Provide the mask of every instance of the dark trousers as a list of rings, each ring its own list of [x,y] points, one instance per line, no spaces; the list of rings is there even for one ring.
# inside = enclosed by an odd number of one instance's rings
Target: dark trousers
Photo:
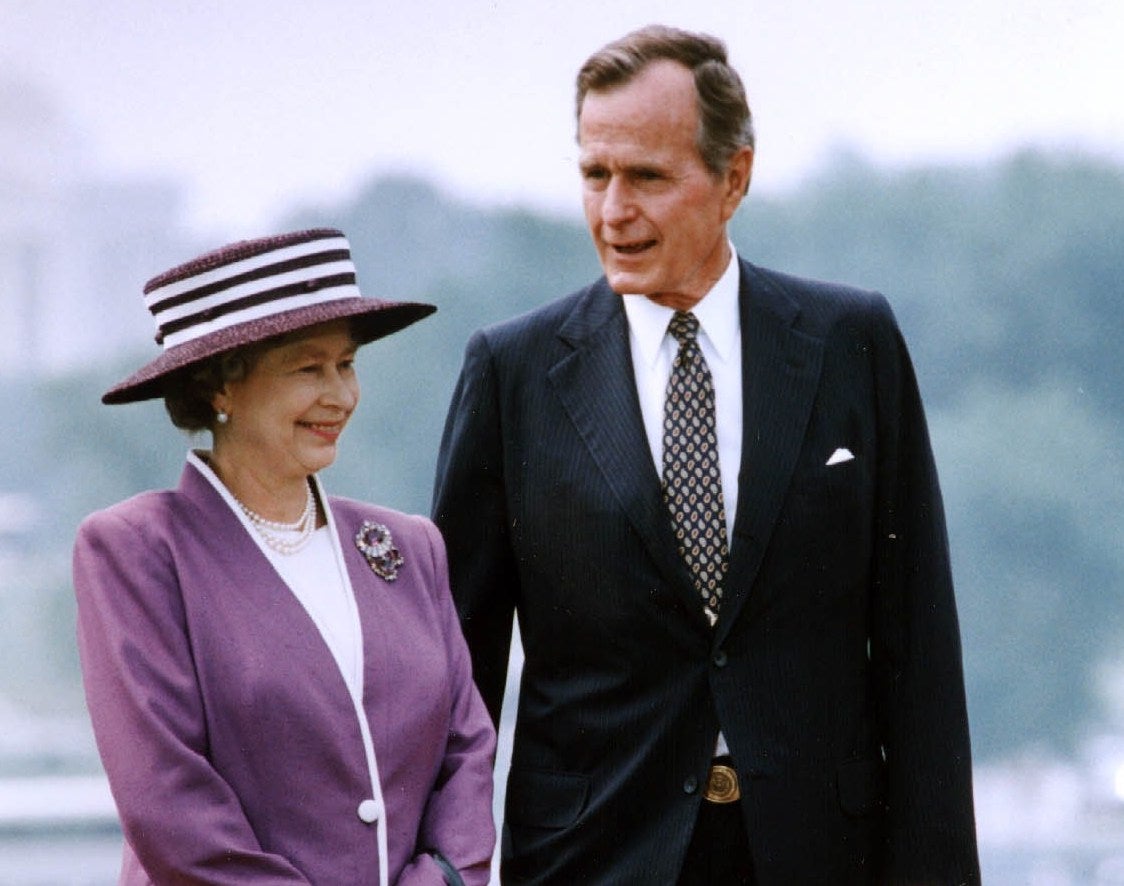
[[[676,886],[752,886],[756,881],[744,822],[739,803],[717,804],[703,800],[678,881]]]

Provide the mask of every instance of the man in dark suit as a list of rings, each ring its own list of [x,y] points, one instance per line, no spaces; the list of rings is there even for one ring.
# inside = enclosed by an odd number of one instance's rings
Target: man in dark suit
[[[501,711],[513,616],[517,612],[525,656],[506,806],[502,868],[504,882],[567,884],[887,883],[946,884],[978,882],[968,737],[957,622],[939,489],[914,372],[889,306],[880,295],[758,269],[734,254],[725,228],[750,183],[753,126],[741,82],[715,38],[652,26],[608,45],[589,59],[578,76],[578,129],[585,214],[606,276],[574,294],[472,336],[450,409],[439,459],[433,509],[448,543],[453,585],[482,695],[495,719]]]

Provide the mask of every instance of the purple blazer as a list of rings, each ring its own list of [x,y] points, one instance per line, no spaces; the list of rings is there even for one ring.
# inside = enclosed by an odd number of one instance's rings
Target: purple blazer
[[[100,752],[121,818],[126,843],[121,884],[378,884],[380,876],[376,826],[370,819],[372,786],[357,711],[331,652],[307,613],[210,482],[189,463],[177,490],[145,493],[88,517],[79,529],[74,557],[79,649],[87,699]],[[444,544],[427,519],[338,498],[329,499],[362,625],[364,665],[363,707],[375,752],[385,808],[388,883],[444,883],[440,869],[425,850],[439,850],[468,883],[487,884],[495,836],[491,805],[495,733],[471,676],[470,663],[449,592]],[[353,541],[364,519],[387,525],[404,560],[394,583],[377,576]]]

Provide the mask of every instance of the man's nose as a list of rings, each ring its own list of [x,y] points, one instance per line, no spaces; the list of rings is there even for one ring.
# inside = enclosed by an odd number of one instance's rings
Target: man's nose
[[[612,225],[627,222],[635,215],[635,202],[632,190],[624,180],[619,177],[614,176],[607,185],[601,209],[602,217],[605,223]]]

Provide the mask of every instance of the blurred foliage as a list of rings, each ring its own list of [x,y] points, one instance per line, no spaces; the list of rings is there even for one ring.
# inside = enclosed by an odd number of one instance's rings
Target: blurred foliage
[[[752,261],[803,275],[841,280],[887,293],[910,343],[928,409],[949,514],[975,746],[983,759],[1034,745],[1064,750],[1099,717],[1093,674],[1123,658],[1124,514],[1124,400],[1119,343],[1124,337],[1124,313],[1118,306],[1124,261],[1124,170],[1087,158],[1026,153],[986,167],[880,170],[850,155],[791,193],[764,199],[752,194],[730,230],[740,252]],[[330,490],[414,511],[427,511],[437,444],[465,341],[473,329],[539,305],[598,276],[596,259],[581,222],[513,209],[467,206],[415,178],[378,178],[345,206],[297,211],[279,228],[328,223],[348,231],[367,294],[435,302],[439,314],[360,353],[364,403],[326,480]],[[0,442],[1,492],[25,492],[42,503],[43,517],[28,544],[46,566],[30,572],[15,598],[37,598],[45,621],[32,638],[7,644],[3,662],[38,659],[39,695],[76,703],[72,613],[66,568],[73,531],[82,515],[142,489],[174,484],[189,440],[171,428],[158,402],[106,409],[97,402],[100,392],[145,359],[140,355],[113,368],[73,378],[0,384],[0,407],[15,423]],[[45,656],[41,642],[59,650]]]

